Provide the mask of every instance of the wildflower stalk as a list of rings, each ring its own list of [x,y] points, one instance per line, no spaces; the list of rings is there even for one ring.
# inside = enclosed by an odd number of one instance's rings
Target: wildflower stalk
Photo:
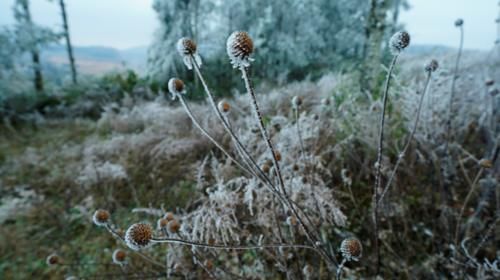
[[[297,132],[301,149],[301,152],[303,160],[305,160],[305,150],[302,136],[300,128],[299,119],[299,108],[297,105],[294,109]]]
[[[330,256],[325,252],[318,247],[317,246],[315,241],[312,237],[312,235],[309,229],[299,215],[295,207],[289,200],[280,168],[279,162],[277,158],[275,149],[266,130],[263,122],[261,113],[258,105],[253,87],[251,83],[248,74],[248,69],[243,65],[239,67],[242,73],[242,77],[245,83],[247,91],[251,98],[253,109],[258,121],[258,125],[262,135],[272,156],[273,163],[281,190],[287,204],[290,209],[296,217],[299,223],[305,232],[306,236],[313,246],[315,248],[331,263],[336,263],[333,257]]]
[[[178,96],[183,107],[195,126],[220,150],[242,170],[247,173],[253,175],[253,172],[252,172],[245,167],[238,161],[231,156],[210,134],[202,127],[196,118],[193,114],[189,106],[183,97],[183,96],[179,95]]]
[[[374,225],[374,244],[376,255],[376,272],[378,275],[380,268],[380,257],[379,238],[378,233],[379,229],[378,220],[378,208],[379,194],[378,190],[380,186],[381,176],[381,171],[383,147],[384,133],[385,117],[385,113],[387,105],[388,97],[388,93],[392,76],[393,71],[396,63],[400,53],[396,53],[393,57],[386,80],[383,95],[383,106],[381,114],[380,123],[380,130],[378,140],[378,149],[376,165],[376,174],[374,187],[373,192],[373,197],[374,209],[373,213]]]
[[[337,269],[336,274],[336,279],[339,280],[341,279],[341,276],[342,270],[346,262],[346,260],[344,257],[342,261],[340,264]]]
[[[455,94],[456,81],[458,78],[458,74],[461,56],[462,56],[464,40],[464,34],[463,23],[456,27],[459,27],[460,31],[460,41],[459,50],[456,61],[455,66],[454,72],[452,80],[451,89],[450,99],[448,109],[448,116],[446,126],[445,150],[448,154],[448,145],[449,147],[451,129],[453,116],[453,105]]]
[[[432,72],[428,72],[427,78],[425,83],[424,90],[420,99],[416,115],[416,118],[411,132],[402,150],[398,156],[398,158],[384,189],[378,200],[377,204],[380,204],[383,199],[388,191],[394,179],[400,164],[401,164],[404,157],[412,141],[417,129],[418,124],[420,117],[422,107],[424,98],[428,89],[432,75]]]

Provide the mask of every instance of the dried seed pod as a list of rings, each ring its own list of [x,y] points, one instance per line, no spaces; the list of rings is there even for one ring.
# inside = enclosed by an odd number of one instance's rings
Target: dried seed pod
[[[331,102],[330,98],[324,98],[321,100],[321,104],[325,106],[329,106],[331,103]]]
[[[177,78],[171,78],[168,83],[168,89],[169,91],[174,97],[182,94],[182,95],[186,94],[186,91],[185,86],[183,81]]]
[[[482,159],[479,161],[479,165],[483,168],[484,168],[488,169],[493,167],[493,162],[489,159]]]
[[[489,87],[493,85],[494,85],[495,81],[493,79],[489,79],[485,81],[485,85]]]
[[[167,220],[168,221],[174,220],[174,218],[175,218],[173,213],[171,212],[167,212],[164,216],[163,218]]]
[[[279,151],[275,151],[275,156],[277,161],[281,161],[282,157],[281,153]]]
[[[218,109],[220,112],[227,113],[230,111],[230,106],[228,102],[224,101],[220,101],[218,104]]]
[[[204,265],[208,270],[212,270],[214,266],[213,262],[211,261],[213,260],[208,259],[204,261]]]
[[[429,62],[429,63],[425,65],[425,72],[429,73],[434,72],[438,69],[439,65],[439,63],[435,60],[434,59]]]
[[[120,265],[121,265],[125,264],[126,257],[126,253],[125,251],[120,249],[116,249],[113,253],[112,257],[113,263]]]
[[[297,109],[298,108],[302,105],[303,101],[301,97],[299,96],[294,96],[292,99],[292,104],[293,108]]]
[[[107,210],[99,209],[94,212],[93,219],[94,224],[98,226],[106,226],[109,222],[110,218],[110,214]]]
[[[264,173],[268,173],[270,170],[270,166],[267,164],[263,164],[261,168]]]
[[[184,38],[179,39],[176,46],[178,52],[181,56],[186,67],[190,70],[193,68],[193,60],[200,67],[202,63],[201,58],[197,52],[197,47],[196,43],[192,40],[184,37]]]
[[[57,254],[53,253],[54,254],[50,254],[46,259],[46,264],[49,266],[53,266],[59,264],[61,264],[61,260],[59,256]]]
[[[231,34],[227,40],[226,46],[226,50],[232,64],[234,68],[245,67],[250,67],[250,62],[254,60],[250,56],[253,52],[254,48],[252,39],[247,32],[241,31],[236,31]]]
[[[159,220],[158,218],[157,224],[157,228],[160,230],[165,229],[169,221],[168,220],[164,218],[160,218]]]
[[[151,245],[151,241],[153,237],[153,228],[149,224],[141,223],[136,223],[129,227],[126,232],[125,237],[125,241],[128,247],[134,250],[138,250],[146,248]]]
[[[410,36],[407,32],[403,31],[399,32],[395,33],[391,38],[389,43],[391,51],[394,55],[398,54],[410,45]]]
[[[463,19],[460,18],[456,20],[455,23],[454,23],[456,27],[461,27],[464,23]]]
[[[176,219],[169,221],[167,225],[167,229],[169,233],[174,234],[178,232],[180,228],[180,224]]]
[[[295,216],[288,216],[286,220],[287,225],[292,226],[292,227],[297,225],[297,220]]]
[[[362,256],[362,245],[360,241],[356,238],[347,238],[342,241],[340,249],[341,252],[343,257],[348,261],[355,260],[353,261],[358,261]]]

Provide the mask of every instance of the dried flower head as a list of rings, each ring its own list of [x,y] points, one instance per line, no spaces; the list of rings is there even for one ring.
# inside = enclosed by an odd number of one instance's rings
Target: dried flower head
[[[167,212],[164,216],[163,218],[167,220],[168,221],[174,220],[175,217],[174,216],[173,212]]]
[[[269,172],[271,167],[266,163],[264,163],[261,168],[264,173],[268,173]]]
[[[165,229],[169,221],[168,220],[164,218],[160,218],[159,220],[158,218],[157,224],[157,228],[160,230]]]
[[[329,106],[331,103],[330,98],[324,98],[321,100],[321,104],[325,106]]]
[[[204,261],[204,266],[207,268],[205,269],[212,270],[214,266],[214,265],[212,260],[208,259]]]
[[[297,224],[297,220],[295,216],[288,216],[286,220],[287,225],[292,226],[296,226]]]
[[[348,261],[352,260],[357,261],[361,258],[362,254],[362,245],[361,243],[358,239],[354,238],[347,238],[342,241],[340,249],[341,252],[343,257]]]
[[[106,210],[100,209],[94,212],[93,219],[94,224],[98,226],[106,226],[109,222],[110,217],[110,213]]]
[[[197,52],[197,46],[195,42],[189,38],[183,37],[183,38],[179,39],[177,43],[177,50],[183,59],[183,62],[190,71],[193,67],[193,59],[199,68],[202,64],[201,58]]]
[[[485,81],[485,85],[489,87],[493,85],[494,85],[495,81],[492,79],[488,79]]]
[[[116,249],[113,253],[112,257],[113,263],[120,265],[121,265],[125,264],[126,257],[126,253],[125,251],[120,249]]]
[[[224,101],[220,101],[218,104],[218,109],[220,112],[227,113],[230,111],[230,106],[228,102]]]
[[[126,232],[125,237],[125,241],[128,247],[134,250],[139,250],[147,247],[151,245],[151,241],[153,237],[153,228],[149,224],[141,223],[136,223],[129,227]]]
[[[455,23],[454,23],[456,27],[461,27],[464,23],[463,19],[460,18],[456,20]]]
[[[494,96],[498,95],[499,91],[498,88],[492,88],[489,92],[490,95],[493,96]]]
[[[433,59],[434,60],[432,60],[428,63],[425,65],[425,72],[429,73],[434,72],[438,69],[439,65],[439,63],[437,61]]]
[[[49,266],[53,266],[61,263],[61,259],[60,258],[57,254],[53,253],[54,254],[50,254],[46,259],[46,264]]]
[[[292,99],[292,106],[295,108],[297,108],[301,106],[303,102],[302,98],[299,96],[294,96]]]
[[[489,159],[482,159],[479,161],[479,165],[483,168],[484,168],[488,169],[493,167],[493,161]]]
[[[183,81],[177,78],[171,78],[168,83],[168,88],[169,92],[173,95],[174,99],[177,96],[182,94],[182,95],[186,94],[186,91],[185,86]]]
[[[180,228],[180,224],[176,219],[169,221],[167,225],[167,229],[169,233],[173,234],[178,232]]]
[[[275,156],[277,161],[281,161],[282,157],[281,153],[279,151],[275,151]]]
[[[394,54],[398,54],[403,50],[409,46],[410,42],[410,36],[407,32],[403,31],[402,31],[395,33],[391,38],[389,43],[391,51]]]
[[[243,67],[248,67],[253,60],[250,56],[254,49],[253,42],[247,32],[241,31],[236,31],[231,34],[227,40],[226,47],[227,53],[229,57],[234,68]]]

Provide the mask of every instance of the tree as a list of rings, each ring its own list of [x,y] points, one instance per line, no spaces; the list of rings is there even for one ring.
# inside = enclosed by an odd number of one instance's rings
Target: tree
[[[63,35],[65,39],[66,43],[66,47],[70,64],[70,67],[72,76],[72,80],[73,84],[77,84],[77,74],[73,52],[73,50],[71,42],[69,30],[67,17],[66,6],[64,0],[59,0],[59,4],[61,12],[62,19],[63,25]]]

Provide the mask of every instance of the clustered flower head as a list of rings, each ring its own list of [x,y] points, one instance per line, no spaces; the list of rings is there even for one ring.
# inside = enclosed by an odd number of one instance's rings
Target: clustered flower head
[[[121,265],[125,264],[126,254],[126,252],[120,249],[117,249],[113,252],[112,259],[115,264]]]
[[[463,19],[460,18],[455,21],[455,25],[456,27],[460,27],[462,26],[464,22]]]
[[[107,210],[99,209],[100,210],[96,210],[93,216],[93,222],[98,226],[106,226],[109,222],[110,217],[110,213]]]
[[[55,265],[60,264],[61,261],[58,255],[54,253],[52,254],[50,254],[46,259],[46,264],[50,266],[54,266]]]
[[[429,63],[425,65],[425,72],[429,73],[434,72],[438,69],[439,65],[439,63],[435,60],[434,59],[429,62]]]
[[[174,218],[175,218],[173,213],[172,212],[168,212],[162,217],[168,221],[174,220]]]
[[[134,250],[138,250],[146,248],[151,245],[151,241],[153,237],[153,228],[149,224],[141,223],[136,223],[128,228],[125,234],[125,241],[128,247]]]
[[[173,98],[177,97],[178,95],[182,95],[186,94],[186,91],[185,86],[183,81],[177,78],[171,78],[168,83],[168,88],[169,92],[173,95]]]
[[[340,249],[341,252],[343,257],[344,258],[348,261],[352,260],[357,261],[361,258],[362,254],[362,245],[360,241],[358,239],[354,238],[347,238],[342,241]]]
[[[410,36],[407,32],[403,31],[399,32],[395,33],[391,38],[389,43],[390,45],[391,52],[394,54],[398,54],[410,45]]]
[[[183,61],[186,66],[189,70],[193,69],[193,59],[199,68],[202,64],[201,58],[197,52],[197,46],[195,42],[188,38],[184,37],[180,39],[179,39],[176,46],[177,48],[178,53],[180,54],[183,59]]]
[[[178,233],[178,232],[180,228],[180,224],[176,219],[169,221],[167,225],[167,229],[169,233],[173,234]]]
[[[157,227],[160,231],[161,230],[165,229],[169,221],[168,220],[164,218],[159,218],[161,219],[158,219],[157,223]]]
[[[250,67],[250,63],[254,60],[250,56],[253,52],[254,48],[252,39],[247,32],[241,31],[236,31],[231,34],[227,40],[226,47],[227,53],[234,68],[246,67]]]

